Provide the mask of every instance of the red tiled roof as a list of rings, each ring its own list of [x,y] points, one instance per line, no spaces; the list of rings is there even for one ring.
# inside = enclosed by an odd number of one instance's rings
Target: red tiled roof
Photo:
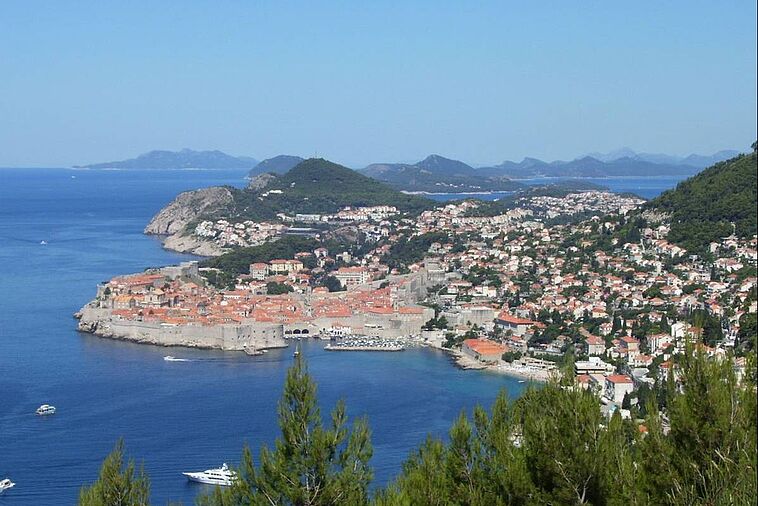
[[[532,325],[536,323],[536,322],[530,320],[517,317],[509,314],[504,311],[498,315],[497,319],[504,322],[516,325]]]
[[[633,382],[631,378],[625,375],[610,375],[606,377],[606,380],[611,382],[614,383],[631,383]]]
[[[507,347],[491,341],[483,339],[466,339],[464,344],[476,352],[482,354],[490,354],[497,353],[501,354],[506,353]]]

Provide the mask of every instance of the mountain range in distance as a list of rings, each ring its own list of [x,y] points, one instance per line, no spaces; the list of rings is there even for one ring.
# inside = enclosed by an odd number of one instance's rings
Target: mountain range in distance
[[[737,150],[725,150],[719,151],[711,155],[705,155],[691,154],[685,157],[682,157],[659,153],[638,153],[627,147],[626,147],[606,153],[590,153],[586,155],[604,162],[611,162],[623,158],[627,158],[659,164],[678,165],[686,165],[702,169],[724,160],[730,159],[739,154]]]
[[[595,153],[574,160],[546,162],[535,158],[524,158],[521,162],[505,161],[498,165],[474,167],[463,162],[434,154],[416,163],[375,163],[356,171],[362,174],[383,182],[397,189],[414,192],[444,193],[482,192],[487,191],[516,191],[524,186],[518,179],[549,178],[578,178],[676,176],[687,176],[695,174],[703,168],[736,155],[737,151],[720,151],[711,155],[692,155],[681,157],[663,154],[637,153],[627,147],[608,153]],[[249,169],[248,177],[252,178],[264,173],[284,174],[304,160],[300,156],[280,155],[260,161],[250,157],[235,157],[219,151],[196,151],[185,149],[177,152],[167,151],[152,151],[132,159],[80,166],[80,168],[102,169],[107,168],[130,169]]]

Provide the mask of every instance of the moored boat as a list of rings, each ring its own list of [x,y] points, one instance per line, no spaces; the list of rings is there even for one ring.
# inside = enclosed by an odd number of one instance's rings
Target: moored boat
[[[228,467],[228,466],[225,462],[220,468],[210,469],[199,472],[182,472],[190,481],[206,484],[225,486],[230,486],[237,477],[236,473]]]
[[[243,351],[249,356],[257,356],[261,355],[265,352],[254,347],[248,346],[244,346]]]

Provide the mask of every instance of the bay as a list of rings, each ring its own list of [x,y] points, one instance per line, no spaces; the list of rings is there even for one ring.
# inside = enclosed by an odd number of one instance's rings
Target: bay
[[[629,176],[625,177],[583,178],[552,178],[546,177],[517,180],[518,182],[532,186],[536,185],[553,184],[564,182],[588,182],[596,184],[616,193],[632,193],[647,199],[653,199],[665,191],[674,188],[677,184],[691,176],[670,176],[642,177]],[[513,192],[487,192],[483,193],[439,193],[424,195],[429,198],[442,202],[466,198],[486,200],[496,200],[513,194]]]
[[[95,284],[116,275],[193,258],[163,250],[157,240],[141,234],[150,217],[181,191],[218,184],[244,185],[241,171],[83,171],[63,169],[0,169],[0,356],[0,478],[9,477],[18,485],[0,496],[0,505],[74,504],[80,487],[96,478],[100,464],[119,437],[124,437],[127,453],[143,463],[152,480],[153,503],[164,504],[169,500],[192,504],[203,487],[188,483],[180,472],[238,463],[243,444],[248,443],[256,455],[261,444],[272,444],[278,433],[276,409],[286,371],[293,361],[291,350],[274,351],[255,359],[236,353],[164,348],[112,341],[77,332],[72,314],[95,295]],[[516,398],[526,386],[502,375],[458,370],[443,353],[424,349],[395,353],[327,353],[318,341],[303,341],[303,353],[316,380],[324,416],[340,397],[346,401],[349,416],[367,416],[373,433],[375,484],[384,485],[398,472],[409,451],[418,446],[429,433],[442,437],[462,410],[469,412],[477,403],[488,407],[502,388]],[[50,417],[35,417],[34,410],[42,403],[55,404],[59,413]],[[165,362],[162,357],[168,354],[192,360],[187,362]]]

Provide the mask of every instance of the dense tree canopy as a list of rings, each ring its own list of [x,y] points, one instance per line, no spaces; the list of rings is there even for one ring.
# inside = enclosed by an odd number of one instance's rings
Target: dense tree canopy
[[[646,205],[646,209],[653,209],[671,214],[671,228],[668,240],[681,245],[692,252],[704,252],[710,242],[716,242],[734,232],[739,237],[746,238],[756,234],[758,220],[756,209],[758,202],[758,173],[756,153],[752,152],[718,163],[697,175],[678,184],[676,188],[666,192]]]

